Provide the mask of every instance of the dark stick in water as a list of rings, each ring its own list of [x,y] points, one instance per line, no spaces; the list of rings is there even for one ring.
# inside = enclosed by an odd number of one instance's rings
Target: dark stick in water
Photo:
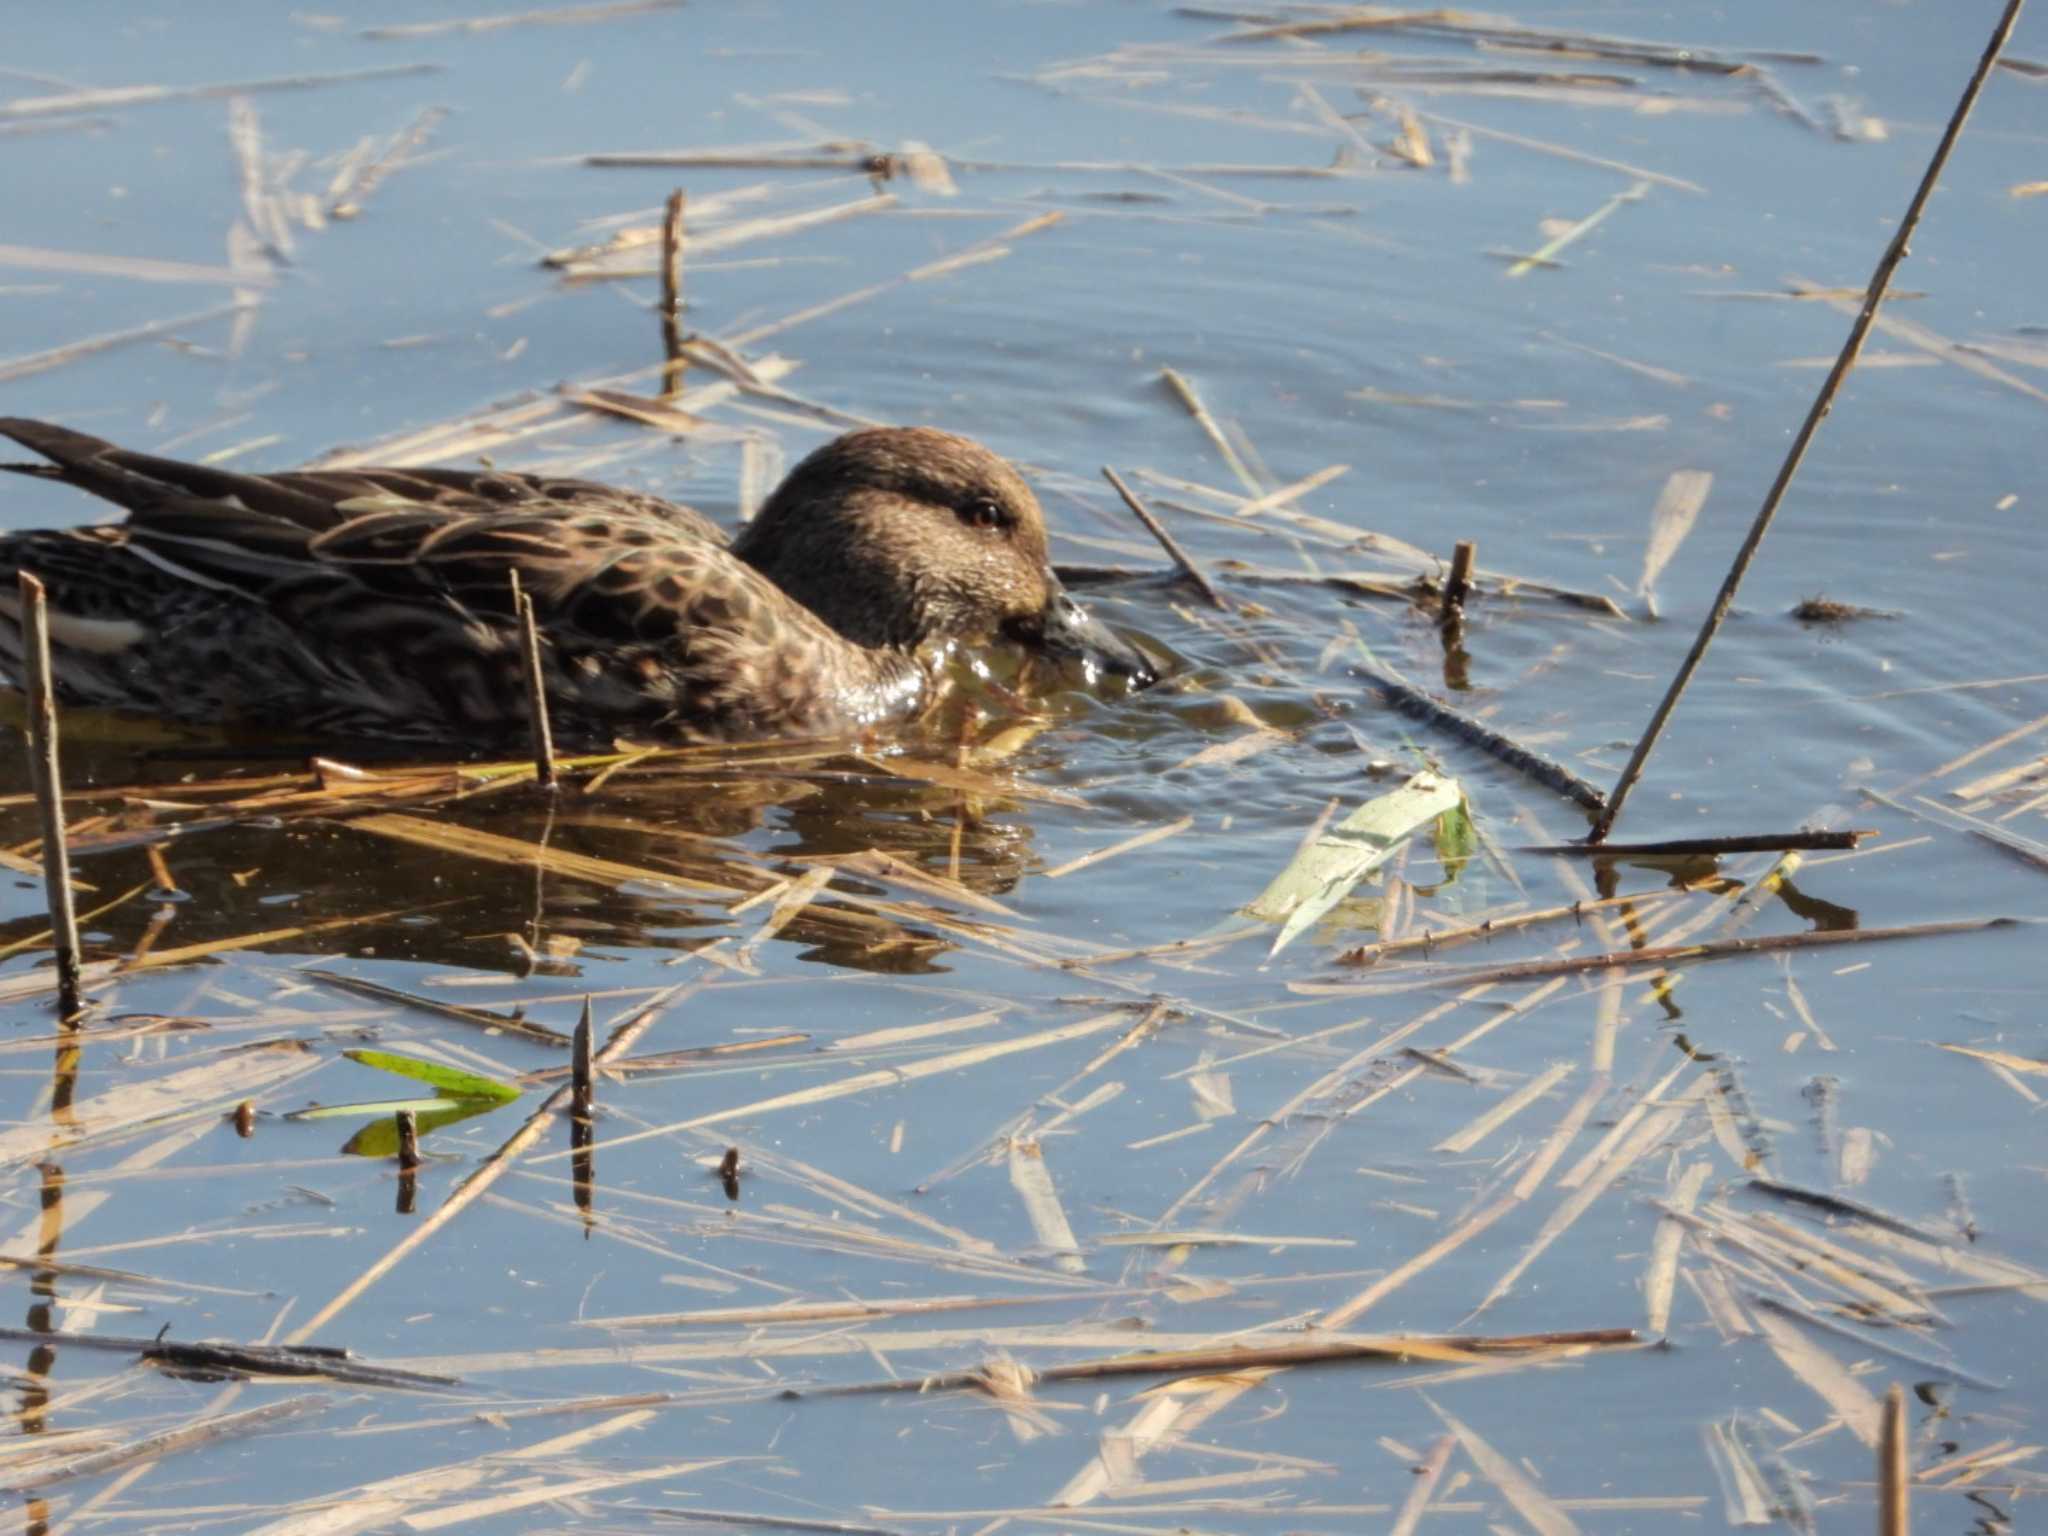
[[[1401,679],[1375,668],[1363,673],[1394,707],[1429,724],[1445,727],[1483,751],[1593,813],[1598,813],[1605,802],[1601,791],[1562,764],[1518,744],[1471,715],[1453,708]]]
[[[1863,838],[1876,834],[1869,829],[1840,831],[1805,829],[1791,833],[1667,839],[1634,843],[1608,843],[1597,845],[1579,843],[1520,845],[1515,852],[1567,856],[1672,857],[1716,856],[1731,853],[1855,849]]]
[[[1462,618],[1464,604],[1471,588],[1471,580],[1476,558],[1476,541],[1462,540],[1456,543],[1441,599],[1440,619],[1447,624]]]

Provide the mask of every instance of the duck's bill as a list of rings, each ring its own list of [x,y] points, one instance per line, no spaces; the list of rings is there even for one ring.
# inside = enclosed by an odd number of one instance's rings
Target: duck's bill
[[[1052,659],[1077,661],[1096,674],[1122,679],[1135,689],[1147,687],[1158,681],[1159,673],[1154,663],[1126,639],[1082,608],[1065,591],[1056,592],[1044,611],[1029,621],[1011,626],[1013,636]]]

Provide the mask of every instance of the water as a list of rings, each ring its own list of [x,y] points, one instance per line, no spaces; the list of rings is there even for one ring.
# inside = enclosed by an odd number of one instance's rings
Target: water
[[[858,174],[695,168],[598,170],[589,152],[857,140],[928,143],[957,161],[958,197],[891,181],[888,211],[706,255],[687,274],[690,322],[724,338],[889,279],[1049,211],[1003,258],[851,303],[762,342],[807,402],[987,440],[1038,474],[1058,555],[1077,564],[1159,565],[1095,471],[1241,486],[1159,376],[1185,375],[1243,438],[1262,489],[1350,465],[1298,511],[1447,554],[1476,538],[1483,567],[1615,597],[1634,618],[1533,601],[1475,607],[1461,680],[1426,614],[1328,587],[1251,579],[1389,563],[1304,537],[1161,513],[1227,591],[1255,605],[1233,629],[1162,581],[1089,589],[1089,602],[1182,662],[1177,682],[1139,699],[1059,698],[1051,723],[1003,771],[1056,796],[996,800],[839,764],[817,776],[621,777],[560,802],[508,790],[427,816],[649,870],[881,848],[1002,902],[1015,932],[911,924],[895,940],[801,918],[751,955],[754,974],[691,958],[766,910],[728,917],[645,883],[623,886],[441,853],[322,818],[194,833],[167,846],[179,898],[136,898],[86,922],[94,957],[128,954],[167,905],[159,948],[318,923],[335,925],[205,963],[143,972],[107,990],[96,1023],[163,1013],[204,1029],[88,1046],[79,1100],[244,1042],[303,1038],[325,1062],[265,1108],[392,1096],[395,1081],[338,1058],[370,1038],[391,1050],[442,1048],[504,1076],[558,1065],[560,1053],[341,992],[295,974],[309,964],[567,1029],[589,991],[602,1021],[681,981],[694,988],[654,1024],[640,1051],[810,1038],[605,1086],[594,1226],[577,1215],[557,1127],[482,1201],[316,1331],[380,1360],[449,1371],[468,1385],[450,1402],[338,1391],[322,1417],[170,1457],[100,1514],[130,1524],[283,1519],[286,1505],[604,1424],[609,1436],[541,1459],[431,1478],[368,1527],[501,1491],[523,1474],[652,1478],[595,1490],[537,1518],[616,1528],[637,1505],[718,1509],[917,1530],[1043,1507],[1065,1491],[1091,1507],[1031,1521],[1166,1529],[1383,1529],[1444,1428],[1431,1403],[1533,1470],[1582,1530],[1662,1530],[1681,1512],[1645,1500],[1691,1498],[1683,1513],[1724,1518],[1705,1427],[1768,1412],[1755,1433],[1806,1480],[1820,1530],[1868,1530],[1870,1455],[1753,1335],[1722,1338],[1696,1285],[1835,1293],[1722,1245],[1718,1271],[1694,1241],[1672,1306],[1671,1349],[1626,1351],[1429,1382],[1436,1368],[1343,1364],[1276,1376],[1131,1463],[1114,1498],[1074,1484],[1143,1408],[1155,1376],[1043,1385],[1034,1408],[955,1391],[782,1402],[771,1394],[973,1368],[997,1353],[1041,1367],[1264,1330],[1283,1340],[1487,1210],[1604,1069],[1612,1079],[1546,1182],[1349,1325],[1496,1335],[1645,1325],[1642,1282],[1668,1181],[1709,1165],[1704,1199],[1863,1246],[1743,1187],[1758,1169],[1954,1234],[1953,1255],[2048,1264],[2028,1097],[1940,1042],[2044,1053],[2030,1006],[2039,972],[2025,930],[1687,966],[1666,998],[1629,983],[1606,1062],[1599,977],[1573,981],[1457,1051],[1474,1081],[1399,1054],[1441,1051],[1532,989],[1504,984],[1374,1053],[1368,1048],[1452,994],[1442,988],[1345,996],[1298,989],[1422,975],[1413,959],[1345,972],[1331,963],[1379,919],[1359,905],[1262,963],[1265,941],[1082,969],[1052,962],[1236,927],[1324,807],[1381,793],[1426,752],[1461,783],[1501,855],[1447,877],[1424,846],[1402,874],[1420,890],[1408,922],[1437,929],[1579,894],[1556,863],[1513,847],[1579,830],[1575,813],[1452,738],[1387,712],[1360,679],[1358,647],[1608,783],[1686,645],[1848,322],[1823,304],[1736,296],[1865,281],[1993,19],[1918,5],[1519,12],[1526,23],[1706,47],[1813,50],[1821,64],[1772,66],[1825,127],[1828,96],[1883,139],[1838,140],[1775,110],[1753,84],[1614,60],[1477,52],[1450,38],[1202,46],[1227,24],[1111,4],[890,9],[759,5],[376,42],[369,25],[263,7],[39,17],[8,61],[10,97],[435,63],[444,71],[251,96],[271,154],[304,149],[303,190],[363,136],[446,105],[429,157],[385,181],[360,216],[296,240],[235,356],[223,320],[16,377],[3,364],[225,301],[231,290],[21,266],[0,269],[0,407],[240,468],[415,430],[523,392],[643,370],[660,359],[649,281],[564,285],[534,264],[682,184],[696,207],[767,184],[741,215],[818,208],[869,192]],[[1813,861],[1745,932],[1893,925],[2042,910],[2037,868],[1860,795],[1946,789],[2035,753],[2020,742],[1932,786],[1914,781],[1970,747],[2040,714],[2037,397],[1876,336],[1632,806],[1622,835],[1701,835],[1795,827],[1827,812],[1899,851]],[[267,1120],[241,1142],[214,1117],[71,1150],[36,1144],[51,1122],[45,998],[10,1001],[21,1221],[9,1250],[157,1277],[149,1284],[19,1270],[23,1322],[117,1334],[250,1339],[298,1328],[422,1218],[396,1213],[389,1164],[340,1158],[335,1123]],[[241,207],[218,98],[141,105],[2,139],[9,242],[59,251],[217,265]],[[2038,180],[2047,85],[1994,77],[1902,270],[1891,312],[1960,342],[2042,388]],[[1658,183],[1562,251],[1557,266],[1511,276],[1509,261],[1636,184],[1631,174],[1475,137],[1469,176],[1379,169],[1340,178],[1203,174],[1071,164],[1325,166],[1347,141],[1299,93],[1309,79],[1339,112],[1365,106],[1333,56],[1362,48],[1452,68],[1575,69],[1635,81],[1569,100],[1389,85],[1370,88],[1463,121],[1700,184]],[[1946,1416],[1910,1398],[1918,1462],[2031,1440],[2043,1407],[2038,1303],[2010,1287],[1941,1297],[1944,1328],[1815,1337],[1873,1391],[1942,1374],[1874,1352],[1877,1342],[1935,1354],[2008,1389],[1940,1388]],[[115,1441],[216,1411],[215,1389],[138,1373],[72,1345],[29,1353],[15,1415],[22,1435],[100,1430]],[[605,475],[731,516],[742,454],[594,419],[493,453],[514,468],[614,450]],[[1483,1311],[1568,1193],[1556,1183],[1673,1067],[1730,1116],[1695,1106]],[[774,1325],[702,1323],[631,1331],[604,1318],[858,1298],[967,1296],[1015,1305]],[[1657,492],[1676,469],[1715,477],[1706,512],[1657,585],[1660,624],[1633,597]],[[1000,1137],[1028,1109],[1080,1256],[1078,1270],[1034,1227]],[[418,1208],[429,1212],[512,1132],[523,1104],[433,1133]],[[74,744],[74,778],[98,786],[216,771],[108,740]],[[1512,1521],[1509,1502],[1461,1447],[1429,1529]],[[2030,1461],[1920,1495],[1925,1520],[2008,1513]],[[1467,1153],[1432,1149],[1553,1063],[1570,1067],[1504,1128]],[[78,860],[89,909],[157,876],[135,848]],[[789,463],[838,428],[800,410],[712,418],[773,433]],[[1545,957],[1569,925],[1446,952],[1444,967]],[[61,488],[11,486],[9,526],[91,515]],[[1157,1223],[1267,1239],[1181,1251],[1112,1245]],[[645,1422],[624,1406],[481,1421],[569,1398],[676,1392]],[[940,1056],[1098,1020],[1094,1032],[916,1076]],[[1818,591],[1892,616],[1803,627],[1787,611]],[[24,1502],[26,1524],[65,1524],[106,1480]],[[1053,880],[1044,871],[1157,826],[1184,832]],[[1324,1090],[1185,1200],[1239,1141],[1335,1070]],[[32,937],[42,906],[31,880],[4,894],[9,939]],[[1172,1010],[1124,1053],[1074,1081],[1159,995]],[[739,1144],[749,1159],[730,1204],[707,1164]],[[885,1067],[899,1082],[761,1108]],[[966,1019],[948,1032],[827,1049],[845,1038]],[[1667,888],[1669,867],[1622,865],[1625,893]],[[847,876],[836,898],[920,899]],[[1892,1253],[1920,1285],[1970,1281]],[[482,1528],[526,1529],[526,1511],[476,1512]],[[1867,1144],[1869,1173],[1844,1181],[1844,1147]]]

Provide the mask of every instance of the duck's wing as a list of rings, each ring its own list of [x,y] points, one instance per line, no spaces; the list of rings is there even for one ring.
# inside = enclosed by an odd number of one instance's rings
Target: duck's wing
[[[316,535],[342,527],[382,501],[471,514],[563,508],[624,513],[665,525],[676,533],[723,546],[727,536],[714,522],[692,509],[654,496],[574,478],[546,477],[495,470],[365,468],[248,474],[136,452],[81,432],[26,418],[0,418],[0,433],[44,456],[48,464],[0,464],[11,472],[63,481],[125,508],[134,517],[190,525],[195,516],[203,518],[208,507],[252,513]]]
[[[440,715],[484,728],[525,722],[511,579],[515,572],[534,603],[550,697],[578,735],[637,724],[698,740],[828,734],[908,706],[923,684],[911,662],[882,661],[851,645],[730,551],[631,513],[579,511],[573,505],[526,513],[457,514],[426,507],[370,512],[310,541],[308,575],[273,589],[267,603],[296,636],[344,662],[358,692],[424,685]]]
[[[447,468],[375,468],[285,472],[264,477],[288,490],[303,491],[338,505],[347,504],[358,510],[379,495],[459,513],[517,512],[542,507],[628,514],[667,526],[673,533],[723,547],[728,541],[727,533],[709,518],[690,507],[649,494],[572,477],[542,476],[494,469],[467,470]]]
[[[560,647],[673,641],[680,632],[701,628],[728,629],[751,620],[757,607],[794,608],[763,578],[720,546],[676,531],[667,521],[628,510],[587,511],[570,502],[530,504],[526,510],[463,514],[433,505],[395,505],[368,511],[307,542],[305,570],[385,597],[444,603],[466,617],[506,620],[512,616],[511,577],[516,573],[535,605],[537,619]]]
[[[50,458],[48,466],[6,466],[63,480],[128,509],[126,523],[75,530],[84,555],[119,547],[176,580],[269,602],[289,621],[338,620],[353,596],[385,599],[365,606],[388,613],[393,603],[414,605],[459,620],[511,616],[510,576],[518,573],[544,627],[595,643],[666,638],[691,627],[732,628],[764,609],[793,609],[766,580],[676,515],[682,508],[584,482],[474,476],[455,471],[371,470],[245,475],[124,450],[88,435],[38,422],[0,417],[0,431]]]
[[[510,498],[426,479],[427,492],[408,494],[420,471],[343,471],[253,477],[127,453],[78,433],[0,418],[0,430],[50,457],[50,474],[130,509],[126,522],[0,539],[0,567],[34,568],[48,584],[60,650],[73,651],[72,696],[196,718],[290,719],[308,728],[414,730],[457,739],[524,727],[527,711],[511,585],[514,573],[535,604],[550,700],[582,735],[638,725],[704,739],[828,733],[908,708],[923,678],[908,659],[878,659],[850,644],[731,551],[678,525],[671,508],[646,509],[643,501],[532,480]]]

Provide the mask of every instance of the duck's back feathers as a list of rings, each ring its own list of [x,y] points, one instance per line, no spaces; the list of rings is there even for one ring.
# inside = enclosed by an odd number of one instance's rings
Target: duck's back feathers
[[[727,542],[723,529],[695,510],[646,494],[574,478],[537,476],[491,469],[363,468],[248,474],[141,453],[71,429],[26,418],[0,417],[0,433],[48,459],[42,464],[0,464],[6,471],[70,484],[126,509],[138,525],[174,515],[180,507],[204,517],[234,508],[277,520],[316,535],[348,524],[382,498],[464,514],[523,510],[538,504],[631,513],[719,546]]]
[[[922,674],[907,660],[854,647],[727,550],[717,527],[684,507],[586,482],[487,472],[381,469],[242,474],[135,453],[60,427],[0,417],[0,432],[49,457],[50,465],[4,467],[72,484],[129,510],[126,522],[0,539],[0,578],[31,569],[48,585],[60,681],[75,702],[135,705],[176,719],[266,721],[322,733],[365,729],[424,738],[474,740],[525,730],[529,711],[518,659],[510,575],[533,597],[558,730],[587,737],[637,729],[694,739],[835,733],[913,700]],[[10,581],[0,595],[0,663],[15,672],[20,647]]]

